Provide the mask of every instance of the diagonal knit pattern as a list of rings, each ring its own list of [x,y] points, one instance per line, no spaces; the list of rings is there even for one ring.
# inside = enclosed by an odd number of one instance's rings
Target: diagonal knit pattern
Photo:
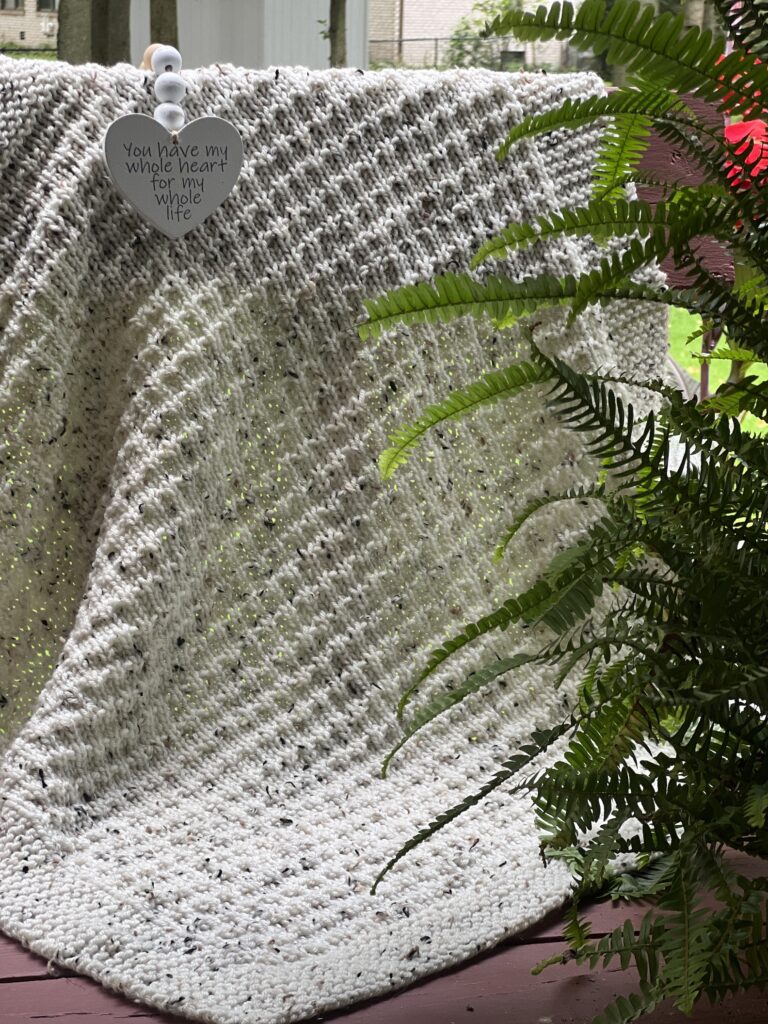
[[[456,388],[515,360],[518,336],[480,320],[391,332],[373,343],[357,338],[363,297],[465,265],[480,243],[504,224],[587,199],[596,132],[562,133],[526,144],[500,164],[493,153],[506,128],[527,113],[603,89],[595,75],[247,70],[226,65],[186,72],[188,117],[215,114],[233,121],[244,140],[244,169],[233,193],[202,227],[174,242],[152,229],[115,194],[102,161],[101,138],[114,116],[153,110],[151,75],[125,65],[110,68],[0,59],[0,459],[0,564],[3,653],[0,698],[5,758],[0,769],[0,928],[41,954],[149,1005],[220,1024],[278,1024],[382,993],[477,953],[534,921],[564,900],[569,878],[562,865],[542,866],[529,802],[500,792],[407,857],[372,896],[368,888],[380,867],[416,829],[485,781],[535,725],[546,726],[573,694],[539,673],[521,671],[443,717],[398,756],[387,779],[380,778],[381,760],[400,735],[393,707],[434,646],[509,597],[582,528],[589,510],[570,506],[532,523],[500,567],[490,560],[495,542],[527,497],[585,479],[585,458],[533,391],[438,431],[392,481],[380,482],[376,461],[389,433]],[[665,351],[665,317],[646,303],[588,312],[567,332],[557,314],[542,317],[538,340],[582,368],[614,366],[629,374],[659,374]],[[542,270],[578,273],[596,261],[595,245],[581,239],[527,249],[503,268],[519,278]],[[468,646],[416,699],[456,682],[472,669],[531,640],[511,629]]]

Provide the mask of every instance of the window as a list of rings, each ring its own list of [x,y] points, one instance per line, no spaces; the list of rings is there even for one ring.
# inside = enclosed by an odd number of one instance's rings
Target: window
[[[0,0],[0,11],[10,11],[23,10],[23,0]]]
[[[53,12],[57,10],[58,4],[58,0],[37,0],[37,8],[38,12]]]

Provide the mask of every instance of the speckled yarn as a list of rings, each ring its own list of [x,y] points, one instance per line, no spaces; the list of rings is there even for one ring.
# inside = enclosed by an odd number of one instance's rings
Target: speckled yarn
[[[2,59],[0,63],[0,330],[2,683],[8,749],[0,772],[0,927],[42,955],[152,1006],[223,1024],[291,1021],[390,990],[470,956],[530,924],[561,902],[569,886],[565,868],[540,862],[529,802],[500,791],[410,856],[370,895],[374,874],[415,830],[485,780],[535,725],[550,723],[573,694],[539,673],[522,671],[445,716],[403,751],[382,780],[381,759],[398,737],[395,702],[435,646],[512,594],[582,528],[588,509],[567,506],[532,523],[501,566],[492,562],[493,544],[527,497],[584,479],[588,468],[573,436],[556,427],[534,391],[437,431],[392,481],[380,482],[376,462],[389,433],[453,389],[513,360],[520,342],[483,320],[393,331],[373,343],[357,338],[364,296],[465,264],[481,241],[504,224],[587,198],[595,132],[541,139],[500,164],[493,153],[506,128],[526,112],[601,90],[597,77],[485,72],[249,71],[225,65],[185,72],[189,117],[212,113],[232,120],[243,135],[246,160],[235,192],[201,228],[173,242],[144,223],[115,193],[102,162],[101,139],[112,117],[153,108],[151,75],[125,65],[109,68]],[[541,318],[539,340],[582,366],[619,366],[627,373],[659,372],[665,349],[664,317],[646,304],[590,312],[569,332],[555,313]],[[576,273],[595,262],[594,245],[579,240],[528,250],[504,268],[519,277],[544,269]],[[510,629],[466,648],[415,701],[532,639]]]

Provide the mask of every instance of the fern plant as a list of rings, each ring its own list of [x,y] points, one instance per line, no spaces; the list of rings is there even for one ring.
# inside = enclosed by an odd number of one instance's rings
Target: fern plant
[[[547,625],[550,639],[544,646],[476,667],[458,687],[437,695],[412,712],[382,771],[403,745],[448,709],[526,664],[550,671],[553,687],[578,672],[578,704],[549,730],[536,730],[485,784],[407,841],[380,873],[373,888],[399,860],[501,785],[530,794],[540,831],[542,857],[564,860],[574,877],[564,932],[569,948],[548,962],[635,965],[639,989],[607,1007],[594,1024],[623,1024],[643,1016],[667,998],[689,1015],[701,998],[719,1002],[732,993],[768,983],[768,878],[748,880],[723,859],[726,847],[768,859],[768,441],[742,431],[739,418],[746,411],[768,419],[768,385],[749,370],[767,362],[768,255],[762,153],[744,131],[735,145],[696,115],[680,94],[698,95],[733,117],[751,116],[768,90],[768,9],[758,0],[743,0],[735,12],[718,0],[719,16],[737,47],[725,57],[726,37],[684,27],[682,16],[655,13],[635,0],[584,0],[577,12],[567,2],[533,12],[509,11],[487,30],[527,40],[562,39],[629,69],[629,85],[607,96],[565,102],[558,109],[524,118],[499,146],[500,160],[534,135],[598,122],[605,126],[589,204],[508,227],[481,247],[472,260],[471,271],[541,239],[572,235],[625,240],[620,252],[607,252],[597,269],[580,277],[539,276],[516,282],[500,275],[449,274],[367,300],[363,340],[397,323],[443,323],[462,316],[489,316],[498,325],[516,323],[529,337],[530,357],[453,392],[393,434],[379,461],[384,480],[414,455],[428,430],[529,388],[542,388],[557,419],[582,435],[603,469],[593,485],[540,498],[519,513],[499,540],[493,557],[501,561],[528,520],[553,503],[591,498],[600,509],[586,535],[528,588],[453,635],[434,651],[399,702],[401,721],[427,677],[475,639],[516,622]],[[580,373],[536,345],[533,327],[542,308],[561,304],[573,318],[589,306],[627,298],[674,305],[696,313],[725,339],[705,360],[728,359],[734,369],[728,382],[706,401],[688,399],[659,380],[641,382],[658,397],[659,410],[642,418],[617,389],[632,382]],[[688,153],[703,171],[700,187],[658,180],[664,198],[656,206],[628,197],[627,184],[649,181],[637,168],[652,129]],[[580,909],[584,899],[601,888],[617,899],[652,901],[638,930],[630,923],[595,941]],[[750,273],[733,288],[702,265],[693,240],[706,233],[716,236]],[[687,288],[636,284],[634,271],[668,255],[690,275]],[[560,740],[565,751],[549,768],[537,768],[537,759]],[[615,871],[616,858],[631,858],[635,871]]]

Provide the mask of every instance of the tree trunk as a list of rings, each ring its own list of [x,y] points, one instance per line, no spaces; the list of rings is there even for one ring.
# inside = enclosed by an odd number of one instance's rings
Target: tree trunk
[[[722,27],[718,18],[716,10],[712,0],[706,0],[703,23],[703,28],[712,31],[713,33],[722,31]]]
[[[703,28],[705,17],[705,0],[685,0],[683,13],[684,15],[684,24],[686,28],[693,27]]]
[[[58,43],[58,55],[60,59],[75,63],[95,62],[109,65],[121,62],[130,62],[130,4],[123,0],[61,0],[59,12]]]
[[[330,0],[329,34],[330,42],[330,66],[335,67],[345,67],[347,62],[346,43],[346,0]]]
[[[108,0],[108,16],[109,22],[107,39],[108,39],[107,51],[108,57],[107,63],[112,64],[120,62],[131,63],[130,20],[130,10],[131,4],[121,0]]]
[[[122,0],[92,0],[92,59],[107,66],[120,62],[130,63],[130,4]]]
[[[178,48],[178,31],[177,0],[150,0],[150,37],[152,41]]]
[[[74,64],[87,63],[91,58],[91,41],[92,37],[91,14],[91,0],[60,0],[58,19],[57,51],[59,59]]]
[[[609,65],[605,64],[607,74],[614,87],[622,87],[626,85],[627,79],[626,68],[622,65]],[[658,0],[644,0],[643,7],[652,7],[657,14],[659,6]],[[704,0],[700,0],[703,4]]]

